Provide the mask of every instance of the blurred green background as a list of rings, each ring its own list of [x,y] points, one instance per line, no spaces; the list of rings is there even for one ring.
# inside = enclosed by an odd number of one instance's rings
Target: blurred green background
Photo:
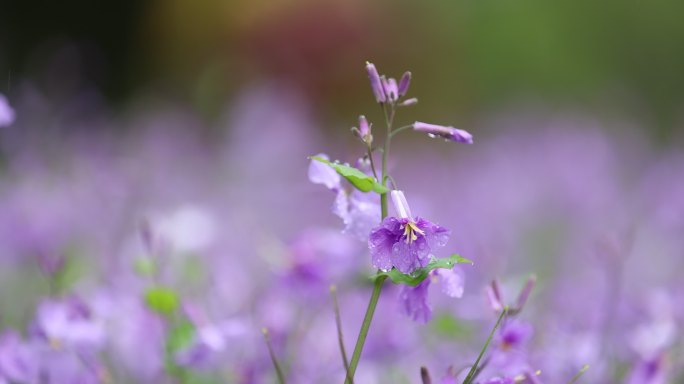
[[[408,68],[415,74],[412,94],[422,96],[415,116],[432,116],[434,121],[468,127],[491,111],[530,106],[554,110],[581,110],[598,117],[626,119],[645,129],[657,144],[681,143],[684,117],[684,1],[640,0],[526,0],[510,1],[478,0],[410,1],[312,0],[185,0],[92,2],[87,0],[39,1],[5,0],[0,13],[0,75],[0,92],[11,94],[12,78],[35,78],[40,85],[42,75],[54,62],[54,54],[65,45],[75,46],[79,55],[69,63],[89,85],[96,85],[115,106],[124,106],[141,94],[161,95],[189,102],[208,119],[215,118],[230,99],[247,84],[265,79],[284,81],[304,91],[317,106],[323,120],[336,119],[353,122],[349,117],[368,109],[372,102],[363,70],[365,60],[376,62],[381,71],[397,77]]]

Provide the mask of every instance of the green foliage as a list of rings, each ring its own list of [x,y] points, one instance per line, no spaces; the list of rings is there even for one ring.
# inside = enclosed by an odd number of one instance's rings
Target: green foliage
[[[163,315],[171,315],[178,309],[180,301],[176,293],[171,289],[163,287],[155,287],[148,289],[144,296],[146,305],[152,310]]]
[[[318,156],[311,156],[310,159],[329,165],[339,174],[352,184],[354,187],[363,192],[368,192],[373,191],[379,194],[384,194],[388,192],[388,189],[383,185],[377,182],[377,181],[374,177],[367,175],[358,169],[347,165],[341,164],[338,162],[331,162]]]
[[[425,280],[433,269],[451,269],[456,264],[468,263],[473,265],[473,262],[456,254],[452,254],[450,257],[446,258],[433,259],[427,266],[416,270],[411,274],[405,274],[396,269],[393,269],[387,272],[381,272],[371,277],[375,279],[380,276],[387,276],[396,284],[402,284],[412,286],[416,286]]]

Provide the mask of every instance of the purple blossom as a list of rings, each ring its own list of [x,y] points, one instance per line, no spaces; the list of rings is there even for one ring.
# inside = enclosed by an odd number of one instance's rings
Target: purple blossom
[[[15,120],[15,113],[14,109],[10,106],[8,101],[4,95],[0,94],[0,128],[10,126]]]
[[[658,355],[653,357],[639,361],[638,363],[634,365],[626,381],[627,384],[663,384],[667,382],[667,374],[665,356],[663,355]]]
[[[448,126],[444,126],[415,121],[413,125],[414,130],[421,132],[427,133],[430,137],[437,138],[437,137],[456,142],[471,144],[473,143],[473,136],[467,131]]]
[[[428,288],[430,284],[429,279],[426,279],[418,285],[414,287],[406,286],[402,286],[400,291],[399,298],[402,313],[411,318],[415,321],[424,324],[430,320],[432,315],[432,310],[428,303]]]
[[[220,356],[228,347],[230,341],[237,342],[236,338],[244,336],[247,332],[247,327],[242,321],[236,320],[232,320],[221,323],[205,323],[197,327],[192,342],[186,347],[177,352],[175,356],[176,363],[182,366],[196,368],[208,368],[220,362]]]
[[[402,191],[395,190],[390,193],[396,210],[399,217],[386,217],[380,225],[371,231],[368,242],[373,264],[376,268],[387,271],[394,267],[403,273],[412,273],[415,269],[426,266],[430,260],[432,250],[445,245],[450,234],[449,230],[424,219],[412,216],[404,195]]]
[[[521,349],[530,339],[533,333],[533,329],[530,324],[517,320],[513,320],[502,325],[497,332],[496,343],[499,349],[503,351],[506,351],[514,349]]]
[[[74,297],[61,301],[47,300],[42,302],[38,307],[35,320],[32,329],[32,335],[38,339],[46,341],[50,345],[57,348],[96,350],[104,345],[106,334],[103,320],[96,318],[89,307],[79,299]]]
[[[38,378],[38,373],[39,369],[38,364],[37,357],[32,349],[28,344],[22,342],[18,333],[11,331],[7,331],[0,336],[0,381],[5,380],[12,382],[36,382]]]
[[[337,194],[332,209],[333,213],[342,219],[345,225],[343,232],[351,234],[361,240],[365,241],[370,231],[377,223],[380,213],[379,197],[371,193],[365,193],[355,190],[350,193],[345,190],[341,184],[341,177],[334,169],[327,165],[314,160],[312,160],[309,167],[308,174],[309,180],[316,184],[322,184],[332,191]],[[324,154],[320,154],[316,156],[329,160],[328,156]]]
[[[414,321],[425,324],[432,318],[432,310],[428,302],[428,289],[431,284],[436,281],[440,282],[442,287],[442,291],[447,295],[454,298],[458,298],[462,297],[464,289],[464,277],[462,271],[457,268],[452,269],[439,269],[431,271],[430,276],[418,285],[414,287],[408,286],[402,286],[399,296],[400,306],[402,313],[413,319]]]

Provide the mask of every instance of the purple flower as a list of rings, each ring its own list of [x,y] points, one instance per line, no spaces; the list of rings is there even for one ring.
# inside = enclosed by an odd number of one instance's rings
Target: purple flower
[[[467,131],[448,126],[444,126],[415,121],[413,125],[414,130],[426,133],[431,137],[435,138],[439,137],[451,141],[472,144],[473,142],[473,136]]]
[[[414,320],[414,321],[425,324],[432,318],[432,310],[428,302],[428,289],[432,282],[439,281],[442,286],[442,291],[450,297],[458,298],[462,297],[464,289],[464,277],[461,269],[439,269],[431,271],[430,276],[418,285],[414,287],[408,286],[402,286],[399,296],[401,312]]]
[[[525,344],[529,341],[533,333],[533,329],[531,325],[522,321],[514,320],[515,321],[510,321],[502,325],[499,329],[496,337],[498,348],[503,351],[519,349],[523,348]]]
[[[38,372],[39,368],[36,353],[32,350],[28,344],[22,342],[18,333],[11,331],[7,331],[0,336],[0,384],[3,380],[8,380],[8,382],[36,382],[38,378]]]
[[[388,271],[394,267],[403,273],[412,273],[415,269],[426,266],[430,260],[432,250],[445,245],[450,234],[449,230],[424,219],[412,216],[408,205],[402,191],[394,190],[391,194],[394,205],[399,217],[388,217],[383,220],[380,226],[373,229],[370,234],[368,243],[372,258],[372,264],[381,270]]]
[[[345,225],[344,233],[348,233],[356,237],[361,240],[365,241],[370,231],[377,223],[380,213],[379,197],[375,194],[365,193],[355,190],[349,193],[341,186],[341,177],[334,169],[327,165],[314,160],[312,160],[309,167],[308,174],[309,180],[316,184],[322,184],[337,194],[332,209],[334,214],[341,218]],[[316,156],[329,160],[328,156],[324,154],[320,154]]]
[[[629,384],[663,384],[667,382],[667,374],[665,356],[663,355],[658,355],[653,357],[639,361],[638,363],[634,364],[626,382]]]
[[[84,349],[89,350],[98,349],[104,345],[106,334],[103,320],[95,317],[89,307],[79,299],[74,297],[63,301],[46,300],[39,305],[31,333],[40,340],[44,340],[50,345],[57,349],[65,348],[70,349]]]
[[[0,128],[10,126],[14,122],[15,118],[15,112],[9,104],[5,96],[0,93]]]
[[[428,322],[432,315],[432,310],[428,303],[428,288],[430,284],[429,279],[426,279],[418,285],[414,287],[406,286],[402,286],[400,291],[399,298],[402,313],[413,319],[415,321],[424,324]]]

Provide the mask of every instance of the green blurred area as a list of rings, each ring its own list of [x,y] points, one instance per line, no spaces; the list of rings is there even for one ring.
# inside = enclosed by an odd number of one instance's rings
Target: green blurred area
[[[0,60],[0,73],[37,77],[54,41],[71,41],[78,45],[98,46],[96,65],[86,54],[85,68],[102,65],[91,78],[114,102],[122,103],[143,90],[152,89],[190,101],[209,117],[217,115],[227,99],[247,85],[265,78],[283,80],[305,91],[323,112],[344,118],[368,107],[370,99],[362,64],[371,59],[385,73],[399,77],[405,68],[414,72],[413,94],[422,97],[416,115],[432,114],[436,120],[462,124],[498,108],[534,102],[554,108],[583,108],[590,112],[636,119],[662,140],[671,136],[684,120],[684,2],[662,0],[644,1],[628,0],[521,0],[517,1],[483,0],[400,1],[322,0],[211,0],[121,1],[93,5],[83,0],[71,0],[55,4],[43,2],[42,7],[15,0],[8,2],[0,18],[0,51],[6,54]]]

